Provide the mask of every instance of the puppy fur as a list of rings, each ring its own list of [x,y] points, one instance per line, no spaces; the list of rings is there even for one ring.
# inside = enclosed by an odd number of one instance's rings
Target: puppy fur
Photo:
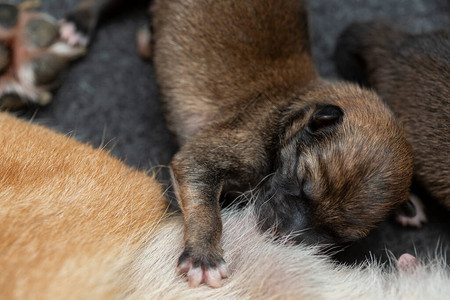
[[[188,273],[190,284],[195,286],[204,281],[213,286],[220,286],[220,277],[225,277],[223,252],[220,246],[221,229],[219,197],[230,191],[243,191],[257,187],[259,216],[264,228],[271,228],[281,235],[302,231],[301,240],[324,244],[350,241],[363,237],[395,208],[407,200],[412,171],[411,149],[405,138],[403,130],[390,111],[375,94],[351,84],[331,82],[318,77],[311,55],[306,7],[303,2],[295,0],[273,1],[254,0],[250,1],[158,0],[152,4],[154,36],[154,64],[164,103],[169,127],[182,145],[171,164],[178,199],[185,218],[185,250],[180,258],[180,268]]]
[[[404,126],[407,137],[413,148],[414,162],[414,177],[416,182],[428,191],[430,195],[450,209],[450,158],[448,154],[450,147],[450,40],[450,29],[430,33],[413,35],[399,30],[389,24],[378,22],[352,24],[343,32],[337,44],[335,56],[338,69],[345,78],[356,81],[374,88],[390,106]]]
[[[311,246],[290,244],[289,240],[274,239],[269,233],[261,233],[255,208],[251,206],[242,211],[230,209],[223,213],[224,233],[222,241],[232,274],[220,289],[212,289],[202,286],[194,291],[188,288],[183,278],[173,271],[182,250],[183,217],[165,214],[167,205],[160,184],[147,174],[133,170],[110,156],[107,152],[84,145],[40,126],[21,121],[5,113],[0,113],[0,164],[1,172],[0,233],[2,242],[0,246],[0,299],[108,299],[115,298],[138,299],[299,299],[445,299],[450,292],[450,271],[444,260],[436,259],[426,264],[420,263],[411,271],[409,267],[391,271],[373,262],[364,267],[336,266],[326,258],[317,254],[317,249]]]

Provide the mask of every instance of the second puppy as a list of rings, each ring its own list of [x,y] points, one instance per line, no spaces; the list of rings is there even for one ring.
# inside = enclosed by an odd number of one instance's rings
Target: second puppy
[[[338,69],[346,79],[354,80],[372,87],[381,95],[403,123],[407,137],[412,146],[414,155],[414,173],[415,181],[440,203],[450,209],[450,98],[450,28],[424,34],[413,35],[402,31],[389,24],[381,22],[369,22],[367,23],[355,23],[349,26],[341,35],[336,48],[335,55]]]

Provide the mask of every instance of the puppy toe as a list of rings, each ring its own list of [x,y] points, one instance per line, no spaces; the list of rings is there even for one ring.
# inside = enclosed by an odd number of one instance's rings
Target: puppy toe
[[[228,271],[226,265],[221,256],[215,255],[211,253],[209,256],[205,254],[206,251],[191,252],[191,250],[185,250],[181,255],[179,260],[178,269],[180,273],[186,273],[188,282],[190,287],[196,287],[203,283],[204,283],[211,287],[216,288],[221,287],[221,280],[228,277]]]
[[[223,263],[219,265],[218,269],[220,274],[222,278],[228,278],[229,276],[229,272],[226,264],[224,263]]]
[[[397,268],[402,271],[409,272],[411,272],[415,270],[419,265],[419,263],[416,257],[407,253],[403,253],[399,258],[397,262]]]
[[[216,288],[221,287],[221,282],[222,276],[218,268],[208,268],[204,270],[203,275],[203,281],[208,285],[211,287]]]
[[[187,276],[190,288],[191,287],[198,287],[203,281],[203,272],[201,267],[195,267],[197,268],[192,268],[187,272]]]
[[[86,34],[85,34],[78,30],[75,24],[75,23],[69,21],[63,20],[61,21],[60,22],[60,28],[59,30],[61,38],[69,45],[73,47],[87,47],[89,40]]]

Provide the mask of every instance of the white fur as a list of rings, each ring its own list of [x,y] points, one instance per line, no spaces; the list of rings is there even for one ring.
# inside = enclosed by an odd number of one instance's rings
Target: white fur
[[[419,265],[418,270],[409,272],[402,270],[388,272],[374,262],[368,263],[368,267],[352,267],[338,266],[325,257],[318,255],[314,247],[299,245],[289,245],[285,242],[275,241],[267,234],[260,234],[252,209],[248,209],[242,212],[230,211],[223,213],[224,230],[223,246],[230,271],[230,278],[223,280],[222,288],[214,289],[203,285],[195,289],[189,288],[186,280],[175,272],[177,259],[182,250],[182,236],[183,226],[182,219],[177,217],[163,224],[157,234],[149,239],[142,251],[127,269],[125,276],[130,280],[125,297],[133,299],[286,299],[434,299],[444,299],[450,295],[450,270],[444,261],[436,260],[426,265]]]

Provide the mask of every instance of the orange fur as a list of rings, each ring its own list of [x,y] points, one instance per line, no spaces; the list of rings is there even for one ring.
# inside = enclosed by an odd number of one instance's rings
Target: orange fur
[[[167,205],[160,186],[153,178],[126,166],[103,151],[84,145],[46,129],[17,120],[5,114],[0,114],[0,166],[1,170],[0,185],[0,255],[0,298],[30,298],[55,299],[70,295],[76,299],[89,295],[107,295],[111,290],[105,291],[101,288],[106,282],[116,280],[116,275],[110,272],[116,256],[126,247],[127,251],[153,229],[162,217]],[[106,278],[93,275],[103,272],[111,275]]]

